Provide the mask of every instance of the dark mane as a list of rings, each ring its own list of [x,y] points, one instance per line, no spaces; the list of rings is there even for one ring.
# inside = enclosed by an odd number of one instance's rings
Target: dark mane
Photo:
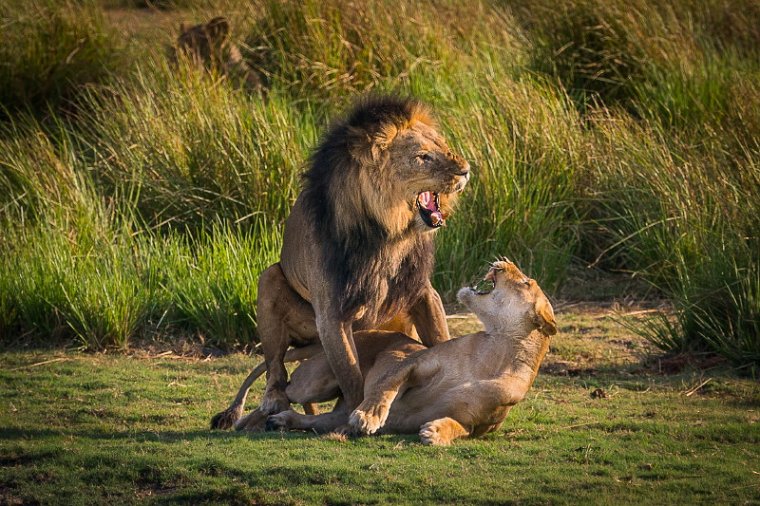
[[[364,305],[367,311],[362,319],[369,324],[379,323],[415,303],[432,273],[434,260],[432,238],[430,234],[417,234],[412,248],[401,261],[397,271],[389,266],[389,258],[393,256],[399,238],[392,239],[377,218],[363,209],[353,209],[330,189],[346,186],[345,181],[357,181],[350,188],[359,192],[358,173],[366,169],[351,155],[357,146],[369,146],[372,137],[390,124],[402,129],[415,119],[430,121],[425,107],[417,100],[392,96],[372,96],[359,101],[344,118],[333,123],[310,158],[310,164],[304,175],[304,203],[319,242],[324,267],[331,275],[327,277],[333,281],[333,291],[340,308],[341,315],[348,318]],[[339,226],[337,217],[343,213],[360,214],[348,230]],[[378,294],[384,292],[387,285],[387,298],[377,301]],[[416,233],[410,228],[405,239]]]

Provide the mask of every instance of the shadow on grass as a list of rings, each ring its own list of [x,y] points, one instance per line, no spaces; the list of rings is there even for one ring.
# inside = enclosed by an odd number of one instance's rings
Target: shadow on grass
[[[315,435],[303,432],[291,432],[285,433],[277,431],[259,432],[217,431],[206,429],[183,431],[112,431],[96,429],[90,429],[70,430],[10,428],[0,428],[0,441],[25,440],[38,440],[46,438],[65,436],[71,436],[97,440],[131,440],[137,442],[153,442],[174,443],[183,441],[204,440],[226,441],[242,438],[256,440],[280,440],[284,437],[290,439],[305,438],[311,438]]]
[[[47,477],[47,489],[41,489],[35,485],[14,495],[19,504],[50,502],[49,498],[55,496],[53,503],[67,504],[81,502],[79,494],[86,489],[90,501],[97,504],[132,503],[135,496],[141,500],[149,497],[154,504],[280,504],[294,502],[282,499],[283,491],[299,489],[301,494],[323,494],[321,487],[345,483],[362,483],[362,470],[338,466],[325,466],[322,460],[293,461],[266,459],[266,454],[249,454],[250,449],[240,451],[246,458],[230,458],[229,452],[221,453],[208,450],[208,441],[233,442],[242,438],[262,441],[283,439],[279,432],[258,433],[220,432],[205,430],[173,431],[112,431],[93,429],[71,430],[0,428],[0,451],[0,504],[4,504],[2,489],[18,488],[19,483],[31,483],[40,476]],[[180,443],[172,450],[162,445],[152,451],[146,451],[138,444],[143,442]],[[182,442],[200,440],[194,451],[187,452]],[[290,441],[307,438],[307,434],[292,433],[286,437]],[[36,446],[6,444],[10,441],[34,441]],[[12,474],[2,474],[2,469],[13,469]],[[112,440],[114,445],[98,444]]]

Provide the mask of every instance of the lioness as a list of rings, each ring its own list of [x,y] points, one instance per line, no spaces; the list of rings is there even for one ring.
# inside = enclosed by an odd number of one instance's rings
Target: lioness
[[[553,309],[537,283],[527,277],[510,261],[495,262],[478,288],[462,288],[458,294],[459,300],[478,316],[484,325],[485,331],[458,338],[429,349],[399,332],[378,336],[379,331],[356,333],[358,352],[366,377],[364,402],[351,414],[350,423],[356,431],[368,434],[378,431],[404,433],[418,432],[425,444],[448,445],[453,439],[470,435],[477,436],[490,432],[499,427],[512,406],[524,398],[531,385],[549,345],[549,337],[557,332]],[[322,355],[317,354],[294,371],[287,393],[296,402],[325,401],[338,390]],[[315,430],[323,432],[333,430],[339,421],[331,414],[312,416],[286,411],[269,417],[267,427]]]
[[[425,345],[431,346],[450,339],[441,300],[429,281],[433,266],[433,236],[449,216],[458,193],[462,191],[470,178],[470,165],[448,148],[427,108],[417,100],[377,95],[361,100],[346,117],[332,126],[314,152],[304,177],[305,185],[286,222],[280,262],[268,268],[260,275],[257,306],[258,328],[267,369],[267,386],[259,411],[268,414],[290,409],[286,393],[287,377],[283,359],[289,345],[302,346],[321,340],[330,368],[334,372],[344,399],[344,419],[363,400],[363,380],[353,336],[355,330],[390,327],[412,334],[415,330]],[[230,407],[212,419],[213,428],[230,428],[241,416],[252,372]],[[236,428],[252,428],[260,422],[257,417],[237,424]]]
[[[231,78],[243,83],[248,90],[262,90],[261,80],[257,73],[253,71],[243,58],[239,48],[231,39],[229,21],[224,17],[219,16],[212,19],[206,23],[185,27],[184,23],[180,25],[180,34],[171,50],[171,60],[176,63],[180,56],[187,58],[197,67],[216,71]]]

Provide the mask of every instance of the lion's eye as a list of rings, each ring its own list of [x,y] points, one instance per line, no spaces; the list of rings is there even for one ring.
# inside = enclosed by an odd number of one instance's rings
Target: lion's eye
[[[433,157],[428,153],[423,153],[419,155],[418,154],[417,158],[424,162],[429,162],[433,160]]]

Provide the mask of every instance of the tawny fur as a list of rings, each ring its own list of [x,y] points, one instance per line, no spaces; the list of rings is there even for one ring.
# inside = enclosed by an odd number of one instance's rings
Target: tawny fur
[[[364,382],[352,332],[365,329],[391,329],[418,336],[428,347],[449,339],[442,302],[430,283],[433,264],[433,237],[436,229],[424,220],[417,206],[418,194],[429,191],[438,193],[442,219],[450,214],[457,196],[469,180],[469,164],[449,149],[425,106],[414,100],[391,97],[371,97],[360,101],[346,117],[333,125],[315,151],[304,176],[305,186],[286,223],[280,262],[265,270],[259,279],[258,328],[267,370],[267,386],[259,411],[268,415],[289,409],[290,402],[286,394],[287,376],[283,360],[289,345],[302,346],[320,340],[344,399],[342,417],[345,424],[348,413],[362,401]],[[214,418],[213,428],[229,428],[241,414],[243,394],[230,407]],[[235,427],[243,429],[258,426],[258,420],[250,426],[238,423]]]
[[[469,288],[460,289],[459,299],[480,318],[487,330],[446,342],[429,349],[398,333],[384,337],[385,347],[364,347],[364,343],[377,342],[372,331],[363,333],[357,340],[362,367],[366,374],[365,399],[351,415],[350,423],[354,430],[366,434],[377,432],[419,433],[424,444],[447,445],[457,438],[483,435],[499,427],[513,405],[522,400],[532,384],[549,345],[550,336],[557,332],[552,306],[536,282],[528,278],[511,262],[500,261],[492,265],[486,279],[495,282],[494,291],[481,295]],[[299,393],[292,400],[302,403],[324,398],[329,389],[321,391],[317,386],[331,384],[323,377],[327,368],[323,367],[318,354],[294,372],[288,392]],[[309,430],[328,432],[335,429],[336,417],[331,414],[312,416],[286,411],[269,417],[268,427]]]

